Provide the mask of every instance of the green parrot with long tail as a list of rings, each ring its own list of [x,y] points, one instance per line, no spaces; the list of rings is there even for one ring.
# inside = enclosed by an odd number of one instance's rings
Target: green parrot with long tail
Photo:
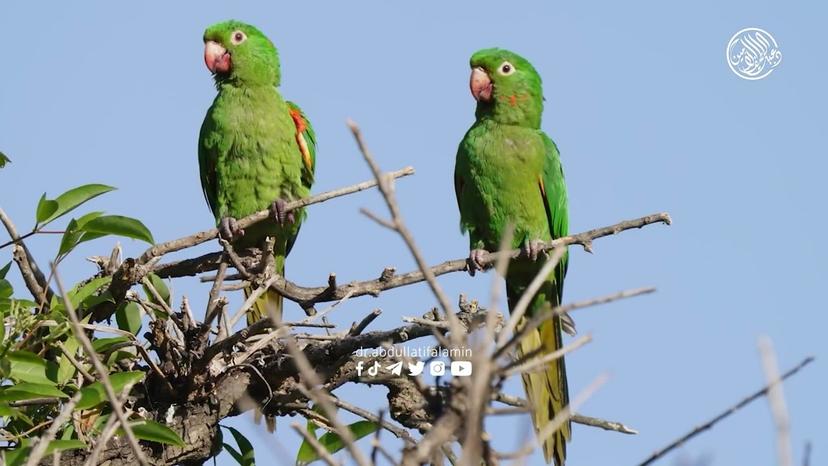
[[[286,258],[295,242],[305,215],[304,210],[286,211],[286,203],[308,196],[314,179],[316,144],[314,133],[309,121],[297,105],[284,99],[278,90],[281,76],[277,49],[265,35],[253,26],[232,20],[210,26],[204,33],[204,58],[207,68],[212,72],[218,93],[206,115],[200,131],[198,154],[202,187],[208,204],[215,217],[221,237],[240,247],[261,246],[268,236],[276,239],[272,250],[277,274],[284,275]],[[269,289],[247,312],[248,325],[272,313],[281,316],[283,296]],[[274,221],[262,221],[244,231],[238,227],[237,219],[265,209],[270,209]],[[244,294],[249,295],[252,290],[247,288]]]
[[[469,273],[483,269],[482,254],[499,249],[502,236],[510,226],[514,228],[513,248],[522,248],[525,253],[510,262],[505,278],[509,309],[513,308],[545,262],[546,254],[540,254],[542,243],[568,235],[567,193],[559,153],[555,144],[540,128],[544,100],[540,76],[527,60],[510,51],[494,48],[477,51],[471,58],[470,90],[477,103],[474,123],[465,135],[458,149],[454,176],[455,190],[461,217],[461,229],[470,233]],[[523,374],[522,379],[531,407],[534,427],[538,432],[569,404],[564,358],[549,362],[545,370]],[[574,334],[574,325],[568,316],[551,318],[519,342],[518,356],[550,353],[562,347],[562,330]],[[530,317],[560,304],[568,260],[565,254],[558,266],[546,279],[526,310]],[[566,422],[542,444],[547,463],[554,459],[556,465],[563,466],[566,456],[566,444],[572,436],[570,423]],[[523,318],[518,328],[526,322]]]

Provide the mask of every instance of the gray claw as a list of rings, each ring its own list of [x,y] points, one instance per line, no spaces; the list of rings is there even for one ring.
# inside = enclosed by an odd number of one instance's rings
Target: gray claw
[[[237,220],[232,217],[224,217],[220,220],[219,229],[219,233],[222,238],[231,243],[240,238],[244,235],[244,229],[239,228]]]
[[[477,270],[482,270],[486,267],[484,266],[483,261],[484,256],[488,255],[488,251],[481,249],[474,249],[470,251],[468,262],[468,271],[471,276],[474,276]]]
[[[544,248],[545,242],[538,240],[532,240],[524,244],[523,251],[532,261],[536,261],[541,253],[546,254]]]
[[[273,202],[270,207],[270,212],[272,217],[283,227],[287,221],[287,223],[292,223],[295,221],[295,217],[293,211],[286,211],[287,202],[280,198]]]

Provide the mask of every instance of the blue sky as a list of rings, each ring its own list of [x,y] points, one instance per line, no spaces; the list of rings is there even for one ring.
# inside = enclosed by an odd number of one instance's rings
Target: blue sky
[[[547,102],[543,126],[560,147],[569,185],[571,228],[575,232],[658,211],[670,211],[673,227],[654,226],[596,242],[594,255],[573,249],[565,298],[573,301],[632,287],[657,286],[657,294],[577,313],[579,330],[593,333],[595,341],[567,359],[571,392],[576,393],[603,371],[612,378],[583,408],[582,413],[624,421],[642,432],[632,437],[576,426],[567,464],[631,464],[764,383],[755,343],[759,334],[772,337],[783,368],[812,353],[819,360],[785,386],[797,459],[807,439],[815,443],[814,458],[821,458],[827,438],[820,417],[828,384],[824,366],[826,317],[823,291],[828,257],[818,237],[828,226],[824,213],[826,71],[823,29],[828,12],[821,2],[715,1],[682,2],[380,2],[344,2],[15,2],[0,4],[0,26],[5,38],[0,86],[0,147],[14,162],[0,172],[0,203],[22,230],[31,227],[37,197],[89,182],[108,183],[120,190],[94,201],[94,208],[141,218],[160,241],[211,227],[198,180],[196,143],[199,126],[216,90],[202,61],[202,30],[211,23],[232,17],[257,25],[280,47],[284,95],[300,104],[313,121],[320,141],[316,193],[370,177],[344,123],[347,117],[355,118],[384,169],[415,165],[418,174],[397,184],[405,218],[431,263],[467,255],[467,241],[460,233],[451,179],[457,144],[473,119],[474,104],[467,88],[469,55],[479,48],[497,46],[513,49],[531,60],[543,77]],[[286,267],[288,276],[301,284],[319,285],[334,271],[342,282],[375,277],[385,265],[405,270],[415,267],[399,239],[357,213],[361,206],[385,213],[378,194],[367,192],[314,207]],[[686,445],[662,464],[707,458],[713,465],[774,463],[773,429],[767,404],[761,400]],[[732,33],[749,26],[765,28],[777,39],[783,54],[782,65],[767,79],[753,82],[740,79],[728,69],[723,52]],[[374,328],[396,326],[403,315],[420,315],[435,303],[424,285],[351,301],[331,315],[335,323],[350,324],[377,306],[385,311]],[[284,419],[273,438],[241,417],[228,422],[250,435],[262,464],[289,464],[300,441]],[[496,445],[506,450],[520,445],[530,422],[522,417],[504,417],[491,426]],[[449,294],[487,299],[490,278],[454,274],[440,279]],[[62,269],[67,280],[93,272],[83,256],[106,253],[115,241],[107,238],[82,248]],[[204,308],[207,289],[194,279],[175,282],[175,295],[187,294],[196,309]],[[385,390],[345,389],[341,395],[369,407],[380,407]],[[29,243],[43,265],[58,246],[52,236]],[[144,245],[125,240],[126,254],[140,254]],[[506,388],[519,395],[518,381]],[[302,313],[291,305],[288,316]],[[225,454],[218,463],[233,464]]]

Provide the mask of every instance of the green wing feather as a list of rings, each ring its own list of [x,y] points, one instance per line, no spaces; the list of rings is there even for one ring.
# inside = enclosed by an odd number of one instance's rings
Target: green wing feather
[[[544,134],[544,139],[546,150],[544,169],[542,174],[544,202],[551,235],[554,240],[568,235],[568,205],[566,185],[559,152],[554,142]],[[558,299],[557,305],[561,303],[564,281],[568,266],[568,253],[562,257],[560,264],[555,270]]]
[[[217,220],[220,216],[216,206],[218,206],[217,197],[216,168],[216,152],[208,150],[204,147],[204,135],[209,133],[213,130],[212,125],[212,120],[209,116],[209,112],[212,112],[212,106],[208,112],[208,116],[203,123],[199,139],[198,156],[201,183],[204,196],[209,208]]]

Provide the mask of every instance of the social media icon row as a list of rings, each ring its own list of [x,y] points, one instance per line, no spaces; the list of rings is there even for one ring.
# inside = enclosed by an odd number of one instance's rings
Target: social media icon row
[[[384,367],[378,362],[374,360],[373,364],[366,368],[364,361],[358,361],[356,366],[357,376],[362,376],[364,371],[369,376],[373,377],[379,375],[383,368],[384,371],[397,376],[402,375],[404,362],[400,361]],[[453,376],[470,376],[472,373],[472,363],[469,361],[452,361],[449,367],[449,373]],[[429,374],[435,376],[441,376],[446,375],[446,362],[437,360],[439,361],[432,361],[429,365]],[[421,361],[407,363],[407,374],[411,376],[417,376],[423,373],[425,366],[425,362]]]

